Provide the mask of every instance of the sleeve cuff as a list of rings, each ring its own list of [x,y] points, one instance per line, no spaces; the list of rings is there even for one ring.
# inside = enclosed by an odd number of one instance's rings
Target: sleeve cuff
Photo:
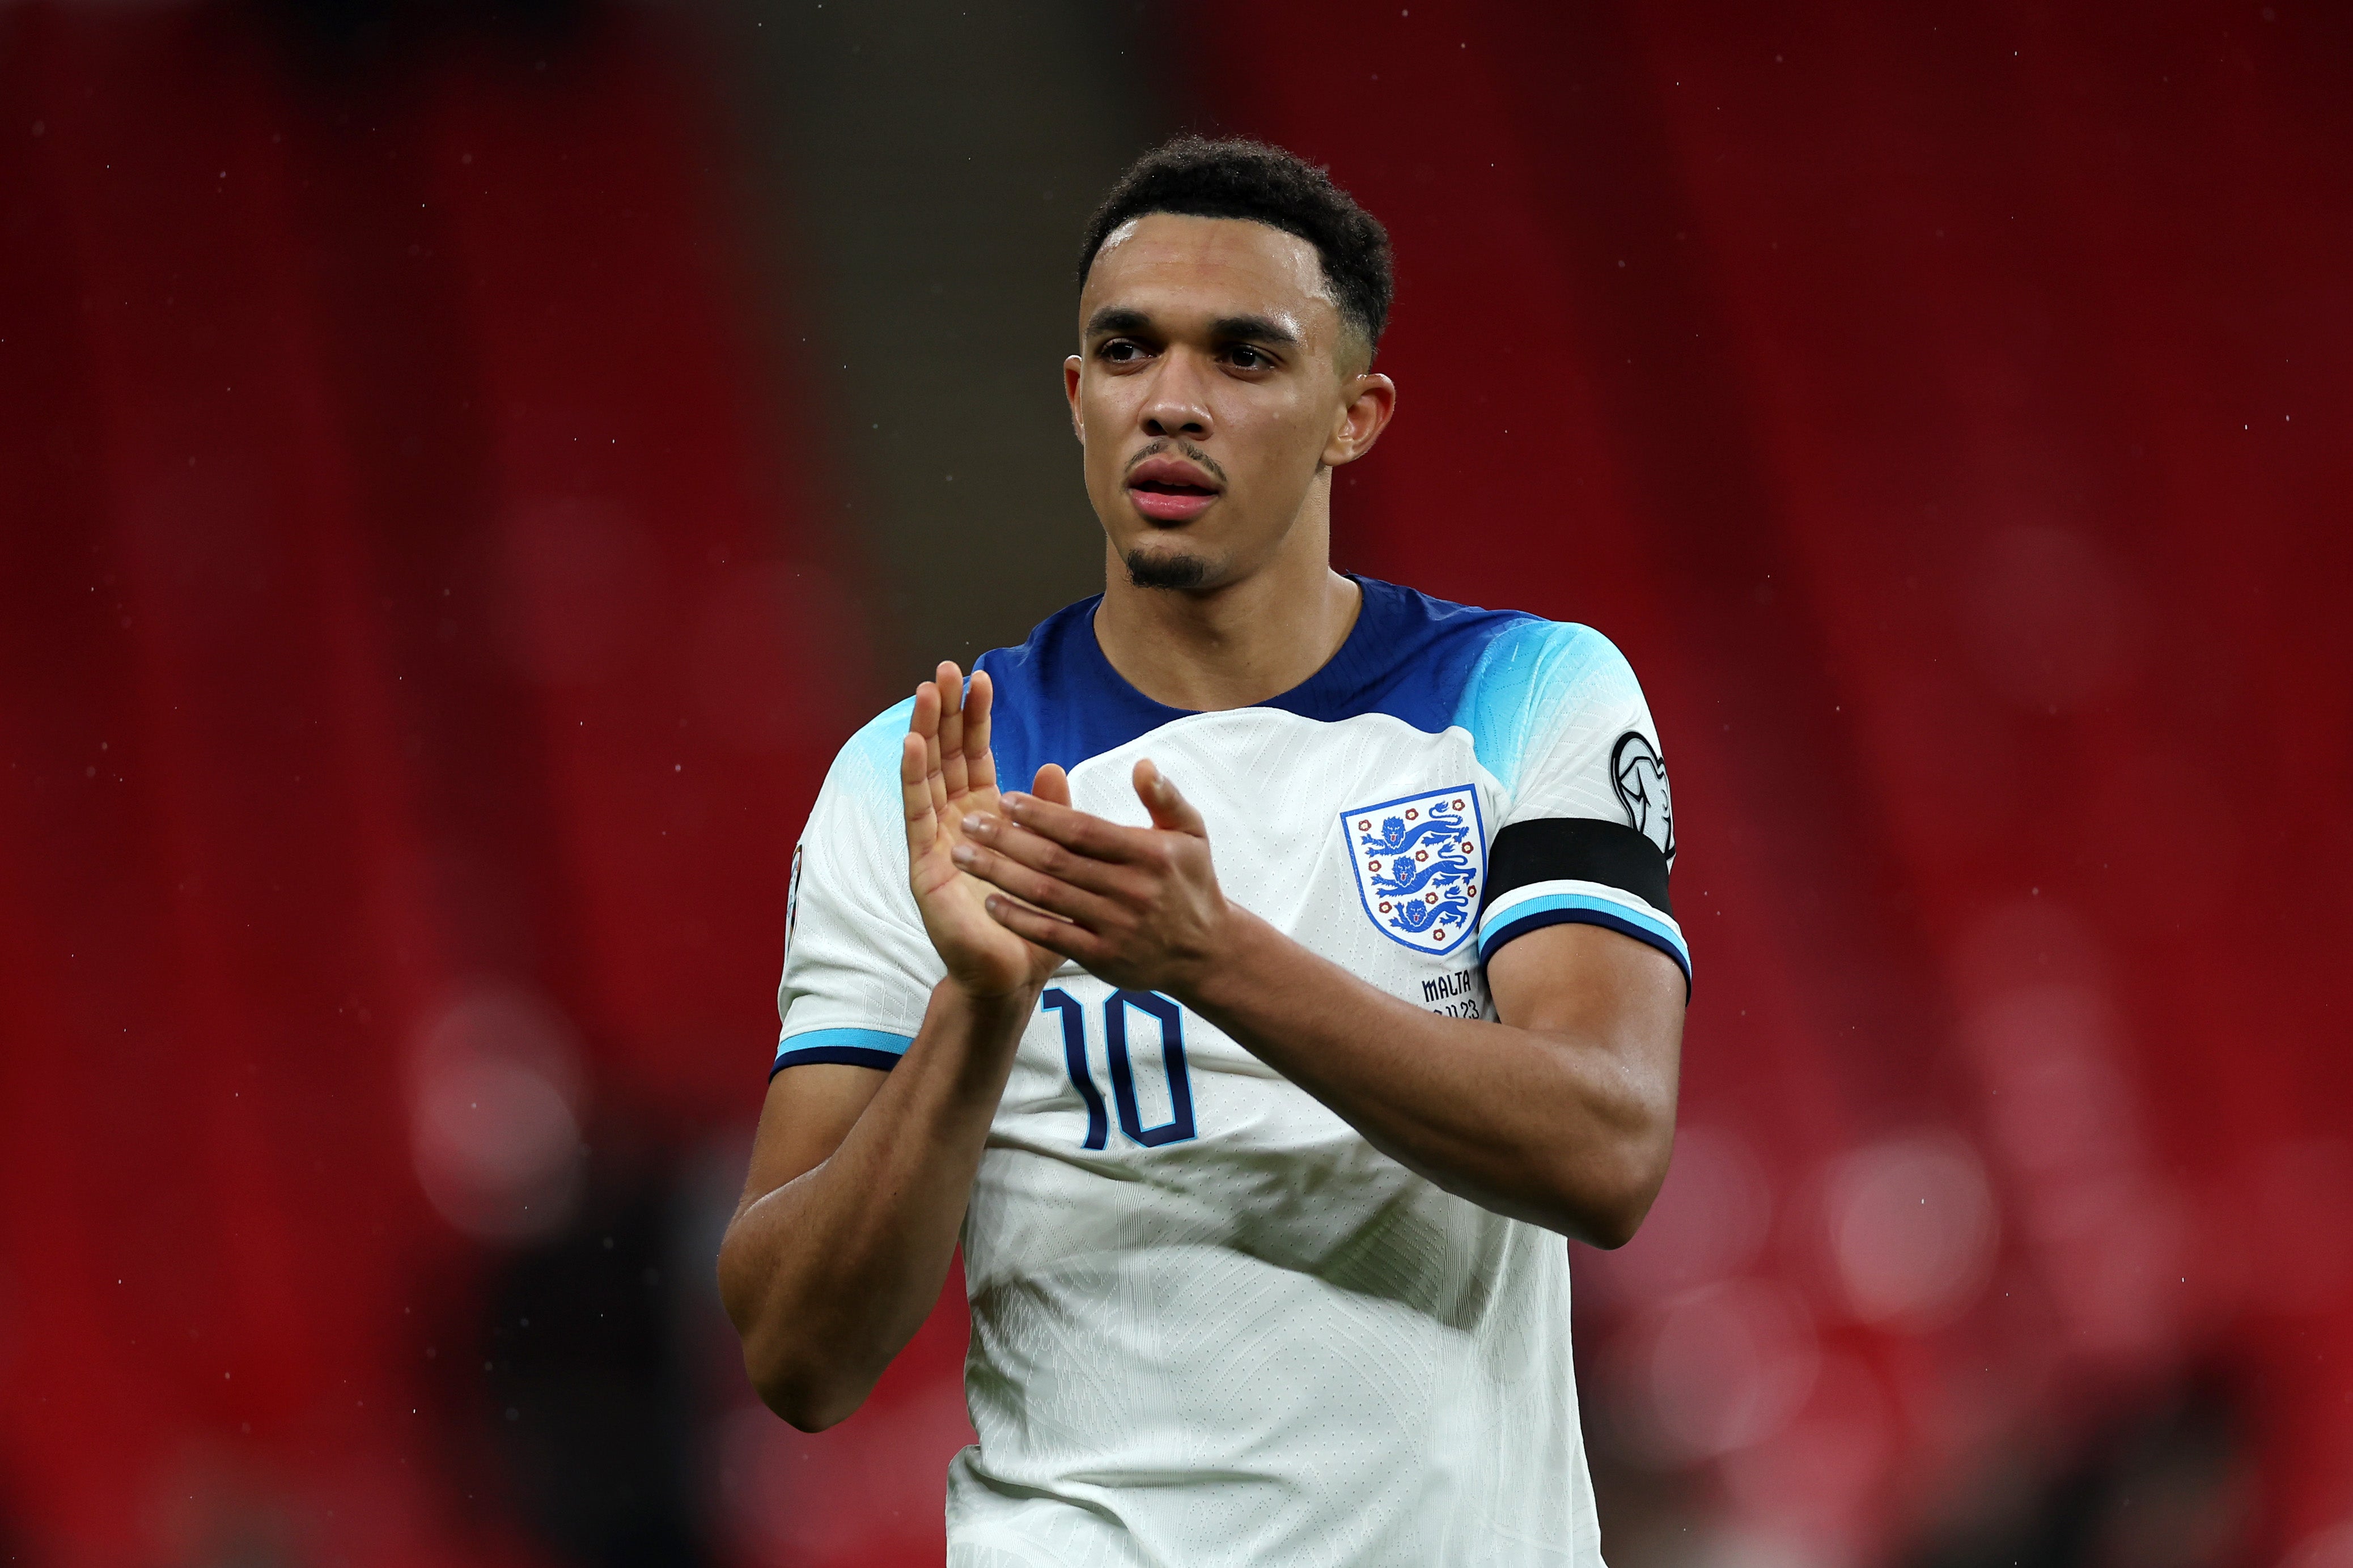
[[[886,1071],[895,1067],[912,1043],[912,1038],[879,1030],[859,1028],[820,1028],[786,1036],[780,1041],[770,1076],[788,1067],[823,1063],[855,1065]]]
[[[1684,974],[1688,994],[1693,971],[1689,950],[1677,921],[1637,897],[1599,883],[1567,879],[1528,883],[1496,898],[1480,916],[1477,944],[1482,964],[1506,943],[1529,931],[1554,924],[1586,923],[1602,926],[1655,947],[1669,956]]]

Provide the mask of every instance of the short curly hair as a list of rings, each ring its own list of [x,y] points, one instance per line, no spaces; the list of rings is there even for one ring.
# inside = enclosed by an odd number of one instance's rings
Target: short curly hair
[[[1117,181],[1086,226],[1077,275],[1082,287],[1107,237],[1129,220],[1152,213],[1251,220],[1293,235],[1314,247],[1343,322],[1361,334],[1368,348],[1377,345],[1386,324],[1394,289],[1390,244],[1384,226],[1330,179],[1327,172],[1279,147],[1240,138],[1210,139],[1189,133],[1173,138],[1143,155]]]

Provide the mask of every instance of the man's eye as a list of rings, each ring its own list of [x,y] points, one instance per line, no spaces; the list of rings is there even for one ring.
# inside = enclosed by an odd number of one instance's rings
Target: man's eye
[[[1267,367],[1272,363],[1269,356],[1249,345],[1237,345],[1229,350],[1229,358],[1238,368],[1250,370]]]
[[[1144,356],[1140,346],[1128,340],[1114,340],[1105,344],[1099,352],[1102,357],[1108,363],[1130,363]]]

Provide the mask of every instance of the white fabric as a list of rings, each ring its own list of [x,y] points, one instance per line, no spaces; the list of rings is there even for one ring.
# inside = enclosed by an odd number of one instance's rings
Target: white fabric
[[[955,1459],[948,1489],[949,1561],[960,1568],[1100,1568],[1113,1564],[1598,1564],[1601,1562],[1570,1363],[1568,1265],[1563,1238],[1454,1198],[1377,1152],[1336,1116],[1189,1012],[1179,1022],[1195,1136],[1149,1148],[1128,1135],[1106,1065],[1108,985],[1069,966],[1052,983],[1082,1016],[1091,1079],[1106,1111],[1103,1148],[1082,1148],[1091,1115],[1067,1066],[1064,1006],[1043,1007],[1024,1036],[976,1180],[963,1239],[974,1326],[966,1389],[979,1443]],[[1226,895],[1369,984],[1434,1011],[1493,1013],[1470,930],[1438,954],[1384,934],[1361,895],[1343,813],[1430,791],[1474,790],[1485,838],[1523,816],[1628,817],[1609,777],[1611,740],[1633,728],[1656,742],[1639,689],[1614,647],[1578,627],[1581,635],[1501,717],[1477,712],[1433,735],[1378,711],[1324,722],[1267,708],[1185,716],[1071,769],[1077,806],[1125,824],[1146,822],[1128,780],[1135,759],[1150,756],[1203,813]],[[940,971],[907,892],[895,771],[902,704],[844,748],[811,819],[781,1003],[786,1043],[835,1028],[913,1036]],[[1175,1118],[1157,1018],[1124,1007],[1137,1125],[1148,1132]]]

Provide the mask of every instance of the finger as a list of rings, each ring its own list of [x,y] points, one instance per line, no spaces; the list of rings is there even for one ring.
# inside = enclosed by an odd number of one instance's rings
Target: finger
[[[950,799],[963,795],[969,785],[965,749],[964,679],[959,667],[951,661],[943,661],[938,667],[935,678],[941,695],[941,717],[938,739],[944,785]]]
[[[1137,762],[1132,774],[1134,786],[1156,827],[1206,839],[1206,825],[1199,814],[1150,760],[1145,759]]]
[[[976,669],[972,673],[965,704],[964,750],[969,787],[975,790],[997,788],[996,770],[990,748],[993,708],[993,681],[986,671]]]
[[[1072,799],[1067,773],[1060,764],[1047,763],[1037,769],[1031,793],[1049,803],[1067,807],[1071,805]]]
[[[912,729],[902,740],[902,775],[903,809],[911,858],[919,858],[930,850],[937,838],[937,820],[930,785],[925,748],[922,736]]]
[[[923,682],[917,688],[910,724],[910,733],[920,738],[924,745],[924,778],[932,809],[937,814],[945,814],[947,800],[941,775],[938,737],[940,723],[940,693],[935,682]]]
[[[1137,864],[1150,859],[1155,854],[1151,831],[1124,827],[1099,817],[1026,794],[1005,796],[1006,812],[1017,824],[1091,858],[1122,864]]]
[[[975,845],[961,845],[955,850],[954,860],[962,870],[1027,903],[1073,922],[1099,930],[1106,916],[1114,912],[1105,901],[1072,885],[1036,870],[1004,855]]]
[[[1082,927],[1026,906],[1009,897],[996,894],[986,900],[986,911],[1001,925],[1035,944],[1083,965],[1102,952],[1103,943]]]
[[[939,715],[939,693],[934,683],[926,681],[916,687],[908,731],[929,741],[936,736]]]
[[[1150,898],[1150,889],[1140,873],[1131,868],[1087,857],[1000,817],[976,814],[965,816],[962,824],[965,836],[1029,869],[1092,894],[1139,905]]]

